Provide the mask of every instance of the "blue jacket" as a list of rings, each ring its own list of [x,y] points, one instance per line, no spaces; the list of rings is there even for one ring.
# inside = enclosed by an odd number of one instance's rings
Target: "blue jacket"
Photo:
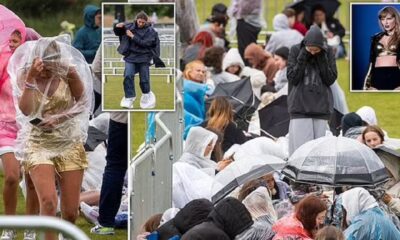
[[[154,55],[159,55],[159,41],[158,34],[151,25],[146,24],[143,28],[139,28],[136,24],[136,22],[127,24],[122,28],[114,27],[114,33],[120,37],[121,45],[126,45],[126,48],[122,54],[125,56],[124,61],[132,63],[150,63]],[[130,30],[134,35],[134,37],[130,38],[126,36],[126,30]]]
[[[376,208],[369,209],[363,212],[357,216],[352,220],[350,225],[344,232],[346,240],[371,239],[381,240],[392,239],[400,239],[400,233],[392,222],[384,214],[378,207],[374,207]]]
[[[87,5],[84,10],[84,25],[78,31],[74,40],[73,45],[76,48],[84,55],[85,59],[89,64],[93,62],[96,52],[101,43],[101,28],[95,26],[95,17],[96,13],[100,11],[100,8],[92,5]]]

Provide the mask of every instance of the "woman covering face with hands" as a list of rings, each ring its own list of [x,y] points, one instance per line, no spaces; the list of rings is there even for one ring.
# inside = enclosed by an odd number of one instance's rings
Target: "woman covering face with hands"
[[[91,105],[92,82],[89,68],[82,55],[74,48],[70,46],[69,39],[55,38],[42,38],[37,41],[29,42],[18,49],[10,60],[8,68],[12,81],[16,100],[17,116],[17,122],[21,127],[18,133],[16,147],[16,157],[20,160],[31,177],[36,189],[40,204],[40,215],[55,216],[57,207],[57,194],[55,182],[58,178],[61,192],[61,212],[64,219],[73,223],[77,218],[79,203],[79,195],[84,170],[87,166],[87,162],[83,144],[86,140],[89,116],[89,112]],[[49,234],[46,239],[54,239]]]

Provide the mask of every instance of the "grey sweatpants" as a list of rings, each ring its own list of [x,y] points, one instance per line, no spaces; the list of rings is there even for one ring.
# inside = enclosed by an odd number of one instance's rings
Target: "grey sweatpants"
[[[305,143],[311,140],[317,139],[317,138],[325,136],[327,128],[327,120],[308,118],[299,118],[297,119],[291,119],[289,127],[289,156],[299,147]]]

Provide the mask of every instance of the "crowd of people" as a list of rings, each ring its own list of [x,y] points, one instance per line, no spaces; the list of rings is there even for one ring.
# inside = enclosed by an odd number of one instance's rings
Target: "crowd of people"
[[[349,112],[343,92],[337,82],[338,72],[335,61],[346,56],[346,50],[342,40],[346,31],[339,21],[330,16],[322,5],[315,5],[311,12],[311,21],[305,22],[303,8],[285,8],[273,18],[274,31],[262,45],[257,42],[258,35],[265,22],[262,15],[262,1],[256,0],[247,1],[233,0],[231,6],[215,4],[205,24],[199,27],[187,25],[191,15],[177,22],[185,36],[191,36],[183,44],[181,63],[183,83],[185,124],[184,149],[180,159],[173,164],[172,208],[148,218],[136,239],[327,239],[400,239],[399,212],[398,163],[382,158],[375,158],[386,167],[389,178],[385,183],[378,186],[357,186],[350,183],[345,186],[322,186],[317,183],[300,184],[280,172],[282,166],[249,179],[249,175],[269,161],[273,166],[285,165],[293,154],[306,143],[327,136],[353,139],[369,151],[385,148],[399,148],[398,142],[388,137],[388,133],[379,127],[377,117],[373,108],[365,105],[355,112]],[[286,111],[288,115],[287,133],[277,136],[273,136],[260,129],[260,109],[273,103],[281,96],[287,96]],[[235,108],[235,92],[220,96],[222,87],[240,81],[250,81],[253,98],[260,102],[246,126],[237,123],[242,120]],[[228,21],[237,39],[238,48],[232,47],[225,34]],[[387,17],[395,17],[383,7],[380,23]],[[339,116],[338,123],[332,123],[335,116]],[[400,29],[398,25],[393,31],[398,33]]]

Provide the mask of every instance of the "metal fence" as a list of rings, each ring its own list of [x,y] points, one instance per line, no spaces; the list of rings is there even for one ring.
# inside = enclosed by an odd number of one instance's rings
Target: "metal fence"
[[[152,215],[158,213],[163,212],[172,206],[172,165],[175,160],[181,156],[183,145],[184,116],[183,115],[182,82],[176,79],[176,103],[175,112],[158,112],[155,116],[156,131],[155,136],[151,143],[146,145],[144,149],[134,157],[130,163],[129,170],[130,182],[130,216],[131,214],[130,229],[131,239],[135,238],[142,224]]]
[[[72,224],[61,219],[53,217],[39,216],[4,216],[0,218],[0,228],[3,229],[27,229],[27,228],[35,230],[54,230],[57,232],[61,232],[65,237],[69,236],[69,239],[80,240],[90,240],[79,228]],[[44,239],[44,236],[40,236],[35,239],[39,240]],[[38,235],[43,235],[42,233]]]
[[[160,42],[160,57],[164,62],[166,66],[165,68],[156,68],[153,66],[150,67],[150,75],[155,76],[165,76],[168,82],[172,82],[174,77],[175,49],[175,43],[174,30],[170,28],[162,28],[157,30],[159,34]],[[103,71],[104,75],[123,75],[124,71],[124,65],[123,56],[117,52],[117,48],[119,45],[119,40],[117,36],[109,34],[104,35],[103,44],[104,57],[103,66]]]

